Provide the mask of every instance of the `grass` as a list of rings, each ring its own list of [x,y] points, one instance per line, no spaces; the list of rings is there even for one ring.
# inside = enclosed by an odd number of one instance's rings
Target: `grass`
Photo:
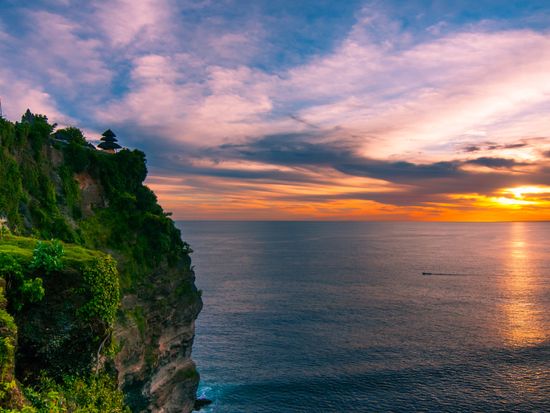
[[[39,240],[35,238],[8,235],[0,239],[0,254],[4,253],[12,256],[23,264],[29,262],[32,258],[33,252],[37,242]],[[70,267],[75,267],[92,261],[96,258],[105,256],[103,252],[87,249],[74,244],[63,243],[64,251],[63,260],[65,264]]]

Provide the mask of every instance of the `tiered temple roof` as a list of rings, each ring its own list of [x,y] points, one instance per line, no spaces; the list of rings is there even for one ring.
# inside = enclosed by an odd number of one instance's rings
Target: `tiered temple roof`
[[[116,139],[116,135],[109,129],[102,134],[102,138],[99,140],[103,141],[97,146],[100,148],[106,151],[110,151],[114,152],[118,149],[122,149],[120,145],[115,142],[119,141]]]

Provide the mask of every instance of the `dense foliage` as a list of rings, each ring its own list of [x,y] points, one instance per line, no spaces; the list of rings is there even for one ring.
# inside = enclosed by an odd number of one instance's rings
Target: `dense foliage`
[[[17,328],[12,316],[5,310],[5,302],[4,305],[0,305],[0,406],[10,405],[14,396],[14,386],[16,386],[15,380],[13,376],[13,366],[15,358],[15,352]],[[5,300],[2,290],[0,292],[0,299]]]
[[[41,238],[58,238],[69,241],[75,241],[75,235],[66,218],[63,209],[53,176],[56,169],[48,155],[50,136],[54,126],[49,124],[45,116],[26,114],[20,122],[14,124],[4,119],[0,119],[0,215],[6,215],[10,227],[14,233],[27,234],[33,232]]]
[[[54,412],[128,412],[124,406],[122,393],[117,389],[116,382],[105,373],[94,374],[95,369],[91,365],[97,365],[96,353],[103,348],[102,354],[108,353],[109,349],[102,346],[111,333],[116,313],[120,303],[119,278],[115,260],[108,255],[90,252],[74,245],[63,246],[59,241],[47,242],[13,236],[9,236],[0,243],[0,338],[0,412],[29,413]],[[15,353],[18,328],[13,317],[5,309],[9,302],[10,311],[25,323],[21,325],[23,334],[26,329],[36,330],[36,319],[41,324],[46,323],[48,331],[35,331],[38,341],[31,339],[30,343],[35,353],[22,358]],[[14,378],[16,363],[30,364],[33,369],[42,370],[42,375],[24,376],[24,386],[22,394]],[[35,276],[40,272],[44,273],[48,288],[43,287],[42,278]],[[59,296],[60,291],[72,291],[71,296],[65,297]],[[29,343],[19,342],[19,346],[28,347]],[[79,343],[74,338],[83,338],[85,342]],[[2,292],[6,285],[7,300]],[[61,331],[55,325],[62,322]],[[27,304],[36,304],[31,308],[26,308]]]
[[[117,388],[116,381],[106,373],[96,375],[92,373],[86,377],[72,376],[66,376],[61,382],[57,382],[46,376],[42,376],[40,381],[37,385],[25,388],[24,393],[30,405],[17,409],[0,409],[4,413],[107,413],[130,413],[130,411],[124,404],[122,392]]]
[[[6,282],[8,290],[7,292],[9,300],[10,308],[13,312],[17,312],[21,310],[26,303],[36,303],[43,299],[45,292],[43,285],[43,281],[41,277],[32,277],[29,273],[24,271],[22,266],[13,256],[1,253],[0,256],[0,275]]]
[[[0,218],[7,218],[0,242],[0,285],[5,282],[7,299],[0,293],[0,411],[27,412],[126,412],[115,381],[105,373],[93,374],[101,358],[108,360],[115,345],[110,338],[119,307],[121,291],[143,290],[148,285],[145,276],[159,265],[176,266],[190,270],[189,245],[182,241],[180,232],[158,204],[155,194],[143,184],[147,174],[145,155],[142,151],[124,149],[112,154],[97,150],[87,143],[81,131],[73,127],[56,130],[46,117],[26,112],[18,123],[0,118]],[[143,314],[136,310],[140,334],[144,335],[147,324]],[[196,298],[196,289],[182,290],[180,294]],[[100,188],[91,196],[87,187]],[[23,387],[15,381],[16,375]]]
[[[54,131],[54,125],[49,124],[46,117],[27,112],[20,122],[13,123],[0,118],[0,216],[6,215],[11,231],[16,234],[34,235],[43,239],[56,238],[66,242],[75,242],[90,248],[117,251],[117,259],[124,261],[121,270],[123,288],[128,289],[144,274],[163,260],[171,264],[188,260],[189,246],[181,240],[180,232],[158,204],[155,194],[143,184],[147,174],[145,155],[141,151],[124,149],[113,155],[95,150],[88,145],[79,129],[71,127]],[[101,185],[104,201],[101,207],[96,206],[93,214],[83,215],[81,190],[77,181],[78,176],[85,176]]]
[[[36,270],[43,270],[47,275],[55,271],[60,271],[63,267],[62,258],[64,254],[64,250],[62,245],[59,241],[55,240],[51,242],[46,242],[38,241],[36,247],[33,252],[33,257],[30,263],[30,268]]]
[[[123,150],[113,155],[91,150],[86,147],[74,145],[68,145],[65,150],[68,167],[76,174],[85,171],[100,182],[105,191],[108,207],[96,210],[94,215],[79,220],[79,233],[83,244],[93,248],[108,248],[118,250],[126,259],[123,274],[123,287],[128,287],[142,274],[146,273],[163,259],[173,264],[187,255],[186,244],[182,242],[180,232],[158,204],[155,194],[143,184],[147,173],[145,155],[139,151]]]
[[[85,321],[102,323],[106,326],[110,326],[114,323],[117,309],[120,303],[120,298],[118,272],[116,267],[116,263],[109,255],[95,260],[84,267],[83,271],[84,285],[83,289],[88,300],[79,310],[79,314]]]

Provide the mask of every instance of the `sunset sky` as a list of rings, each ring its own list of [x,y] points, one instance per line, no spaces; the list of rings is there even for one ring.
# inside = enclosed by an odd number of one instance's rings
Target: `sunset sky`
[[[550,220],[550,3],[546,1],[490,1],[226,0],[121,0],[99,1],[53,0],[1,0],[0,5],[0,94],[5,117],[17,121],[27,107],[62,125],[79,126],[94,143],[106,128],[114,129],[122,145],[147,152],[149,172],[148,184],[157,194],[162,205],[178,219],[371,220],[443,220],[447,221]]]

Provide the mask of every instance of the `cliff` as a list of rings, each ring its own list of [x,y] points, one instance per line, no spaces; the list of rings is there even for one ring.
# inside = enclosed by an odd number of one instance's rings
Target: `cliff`
[[[158,204],[154,193],[143,185],[147,172],[145,156],[141,151],[123,150],[113,155],[89,147],[78,129],[70,128],[54,131],[46,117],[28,113],[16,124],[0,118],[0,217],[5,215],[10,234],[0,239],[0,259],[14,256],[21,268],[20,284],[10,282],[6,289],[9,304],[0,307],[2,341],[13,346],[0,351],[1,376],[0,407],[13,409],[31,405],[39,411],[46,402],[37,395],[41,388],[48,387],[66,395],[62,402],[66,406],[78,403],[71,398],[81,377],[91,377],[87,382],[116,399],[109,386],[111,377],[123,392],[125,403],[135,412],[188,412],[192,410],[199,377],[191,357],[195,320],[202,307],[200,292],[196,289],[189,255],[191,251],[173,222]],[[33,265],[37,251],[37,239],[63,241],[65,266],[47,272]],[[106,287],[93,290],[93,280],[102,280],[112,287],[112,277],[116,277],[116,309],[111,320],[93,313],[87,318],[81,315],[90,311],[90,303],[99,303],[96,308],[101,309],[105,300],[113,300],[114,295],[105,296]],[[18,306],[12,304],[25,288],[33,288],[40,297]],[[0,267],[0,280],[15,277]],[[101,260],[112,260],[116,270],[110,270]],[[100,380],[98,370],[109,379]],[[95,265],[92,279],[89,265]]]

